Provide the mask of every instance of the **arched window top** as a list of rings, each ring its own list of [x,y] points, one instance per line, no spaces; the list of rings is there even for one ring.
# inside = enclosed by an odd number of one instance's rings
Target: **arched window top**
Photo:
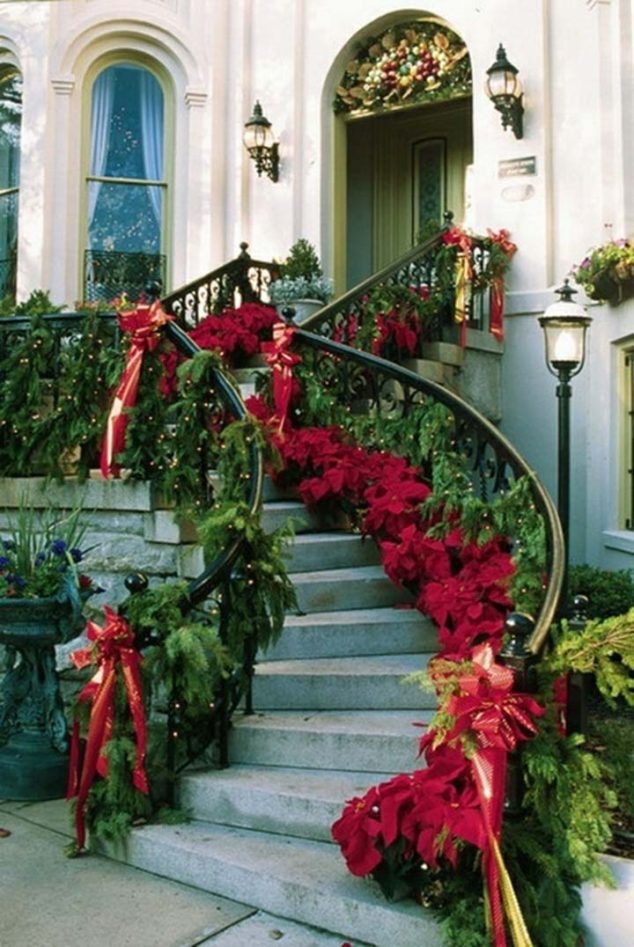
[[[132,178],[159,181],[163,178],[163,165],[164,95],[158,79],[146,68],[135,63],[124,62],[108,66],[97,75],[92,88],[91,127],[91,157],[90,174],[99,177]]]
[[[0,192],[10,188],[17,188],[19,181],[19,158],[21,125],[22,107],[22,78],[20,72],[13,66],[0,66]]]
[[[136,299],[149,281],[159,280],[164,286],[166,279],[166,259],[164,253],[167,222],[168,178],[165,155],[165,96],[162,84],[157,75],[137,59],[118,58],[101,67],[88,90],[90,101],[90,149],[87,156],[86,193],[86,248],[84,256],[84,299],[110,299],[124,292]]]
[[[472,86],[470,61],[467,48],[462,39],[449,28],[430,19],[396,24],[378,35],[366,39],[355,56],[347,65],[337,89],[333,107],[336,113],[364,114],[405,105],[418,105],[465,97],[471,94]]]
[[[12,64],[0,64],[0,300],[7,296],[15,298],[16,285],[18,222],[18,193],[20,173],[20,144],[22,109],[22,78],[18,69]]]

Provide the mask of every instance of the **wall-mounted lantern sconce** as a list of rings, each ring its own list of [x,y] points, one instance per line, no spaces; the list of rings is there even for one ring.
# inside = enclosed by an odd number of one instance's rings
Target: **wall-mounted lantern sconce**
[[[523,135],[523,91],[521,83],[517,75],[519,70],[508,61],[504,47],[501,43],[498,48],[495,62],[487,71],[488,77],[485,84],[485,90],[495,107],[502,114],[502,123],[504,130],[510,126],[516,138],[521,139]]]
[[[279,177],[279,164],[278,143],[274,137],[270,121],[264,116],[260,102],[257,100],[253,108],[253,113],[244,126],[243,142],[250,156],[254,160],[258,176],[264,172],[273,182],[277,182]]]

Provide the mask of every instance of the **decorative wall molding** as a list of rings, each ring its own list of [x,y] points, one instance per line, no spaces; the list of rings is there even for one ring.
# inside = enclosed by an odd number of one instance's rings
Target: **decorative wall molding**
[[[188,88],[185,92],[185,102],[188,108],[200,108],[205,106],[208,98],[208,94],[206,91],[198,89]]]
[[[72,75],[63,75],[51,79],[52,86],[58,95],[69,95],[73,92],[76,82],[76,78]]]

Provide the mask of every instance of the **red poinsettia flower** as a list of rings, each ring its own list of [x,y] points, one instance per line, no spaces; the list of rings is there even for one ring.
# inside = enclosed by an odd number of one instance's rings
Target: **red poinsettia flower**
[[[377,787],[373,787],[362,797],[356,797],[348,801],[340,818],[332,826],[332,835],[340,846],[348,867],[352,874],[364,877],[376,868],[382,860],[382,856],[375,843],[380,831],[378,800],[379,796]]]
[[[444,579],[451,575],[451,560],[442,541],[428,538],[415,522],[404,528],[398,542],[384,541],[380,543],[384,568],[388,576],[397,584],[428,581],[430,579]]]

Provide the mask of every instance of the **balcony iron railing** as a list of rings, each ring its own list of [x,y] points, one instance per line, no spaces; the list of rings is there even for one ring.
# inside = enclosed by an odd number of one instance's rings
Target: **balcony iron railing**
[[[148,284],[157,283],[164,288],[166,277],[166,255],[152,253],[93,250],[89,249],[84,252],[83,302],[109,302],[125,293],[130,299],[137,300],[145,293]]]

